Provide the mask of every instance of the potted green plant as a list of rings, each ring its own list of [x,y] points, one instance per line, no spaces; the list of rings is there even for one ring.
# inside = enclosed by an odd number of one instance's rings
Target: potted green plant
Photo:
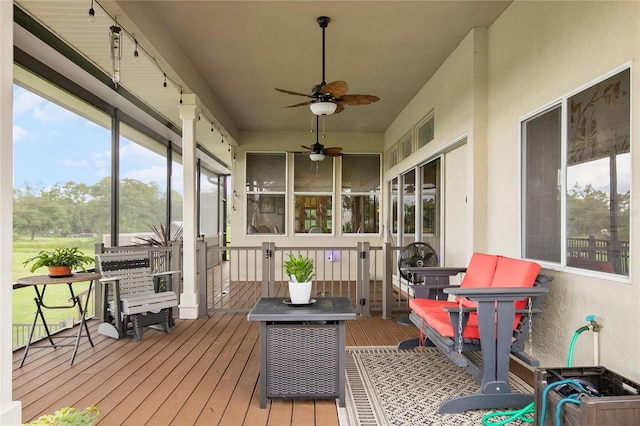
[[[64,247],[51,250],[43,250],[38,255],[28,259],[23,262],[24,267],[30,265],[30,272],[34,272],[41,267],[49,267],[49,275],[53,277],[70,276],[73,269],[87,270],[84,267],[95,262],[94,258],[87,256],[76,247],[68,248]]]
[[[284,271],[289,277],[289,292],[291,304],[308,304],[310,300],[312,280],[316,275],[314,269],[313,260],[305,256],[299,255],[296,257],[289,253],[289,258],[283,264]]]

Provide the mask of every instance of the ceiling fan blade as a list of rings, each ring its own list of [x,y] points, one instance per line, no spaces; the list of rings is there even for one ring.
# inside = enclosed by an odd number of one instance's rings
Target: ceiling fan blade
[[[324,149],[326,155],[334,157],[337,156],[342,156],[343,154],[341,151],[344,149],[341,147],[330,147]]]
[[[307,94],[291,91],[285,89],[275,88],[277,91],[288,94],[301,96],[308,97],[312,97]]]
[[[309,151],[312,151],[312,148],[307,146],[300,146],[303,148]]]
[[[346,95],[348,88],[348,84],[344,81],[335,81],[328,83],[321,88],[321,92],[325,94],[329,94],[332,98],[340,98]]]
[[[378,101],[380,98],[376,96],[372,95],[345,95],[340,98],[339,102],[340,101],[345,103],[348,105],[356,106],[359,105],[367,105]]]
[[[340,103],[336,102],[337,106],[335,112],[334,110],[334,114],[342,112],[345,108],[343,103]]]
[[[285,108],[290,108],[302,106],[308,105],[312,102],[310,101],[306,101],[308,102],[304,102],[292,105],[285,106]]]

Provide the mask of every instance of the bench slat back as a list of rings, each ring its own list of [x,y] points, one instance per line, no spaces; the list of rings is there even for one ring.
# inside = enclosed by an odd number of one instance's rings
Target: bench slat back
[[[125,297],[129,295],[144,293],[148,294],[155,293],[155,289],[153,279],[151,273],[150,261],[147,253],[139,253],[114,254],[106,253],[96,255],[98,269],[104,278],[117,277],[120,279],[120,291],[121,297]]]

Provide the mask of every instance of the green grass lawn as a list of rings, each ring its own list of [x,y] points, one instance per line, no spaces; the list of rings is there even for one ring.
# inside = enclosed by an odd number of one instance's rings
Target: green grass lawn
[[[32,273],[29,266],[23,266],[25,260],[36,255],[42,250],[47,250],[59,247],[77,247],[88,256],[93,256],[97,240],[93,238],[51,238],[42,237],[32,240],[28,239],[14,238],[13,246],[12,283],[21,277],[33,275],[45,275],[48,271],[44,267]],[[31,324],[37,307],[34,302],[35,292],[30,286],[12,291],[13,303],[12,318],[14,324]],[[44,300],[47,305],[55,306],[70,305],[68,285],[49,285],[46,291]],[[72,315],[76,321],[79,315],[77,307],[66,309],[43,310],[48,324],[52,324],[62,322]],[[73,288],[75,292],[84,291],[90,283],[76,283]],[[93,308],[88,311],[93,314]]]

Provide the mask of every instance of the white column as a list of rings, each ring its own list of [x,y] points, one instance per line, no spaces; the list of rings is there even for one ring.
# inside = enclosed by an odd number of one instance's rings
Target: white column
[[[196,187],[196,137],[197,107],[198,97],[194,94],[184,94],[183,103],[179,106],[182,122],[182,150],[184,191],[183,206],[183,288],[180,296],[179,313],[180,318],[187,319],[198,319],[198,293],[196,275],[197,268],[196,249],[197,222]]]
[[[12,400],[12,278],[12,197],[13,175],[13,110],[12,106],[13,92],[13,2],[5,1],[0,1],[0,337],[0,425],[18,425],[22,424],[21,411],[21,402]]]

